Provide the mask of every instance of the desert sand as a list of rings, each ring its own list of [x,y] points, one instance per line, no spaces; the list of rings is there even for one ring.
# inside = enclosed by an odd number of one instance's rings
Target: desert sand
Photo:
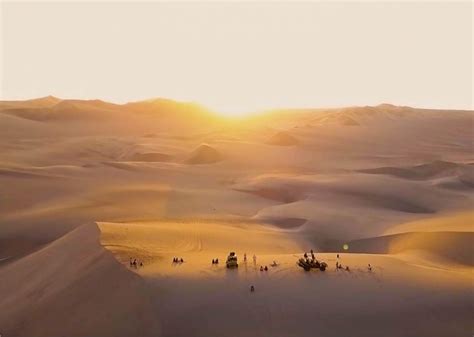
[[[156,99],[119,105],[98,100],[84,101],[47,97],[33,100],[0,102],[0,275],[0,335],[5,336],[447,336],[472,336],[474,160],[473,141],[474,113],[470,111],[429,110],[389,105],[333,109],[275,110],[243,118],[224,118],[195,104]],[[328,266],[328,270],[304,272],[295,262],[312,248]],[[225,259],[230,251],[236,251],[240,263],[237,269],[225,269]],[[350,271],[336,269],[337,254]],[[143,266],[129,266],[130,258],[143,262]],[[184,263],[171,263],[174,257],[183,258]],[[260,272],[260,266],[268,266],[269,271]],[[210,264],[217,257],[219,265]]]

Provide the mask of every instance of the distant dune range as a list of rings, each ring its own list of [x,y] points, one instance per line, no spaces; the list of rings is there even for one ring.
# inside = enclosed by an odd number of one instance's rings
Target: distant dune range
[[[0,309],[0,334],[7,336],[238,336],[314,336],[316,332],[323,336],[374,336],[462,336],[472,334],[472,300],[474,173],[473,138],[474,112],[468,111],[419,109],[382,104],[377,106],[330,109],[281,109],[241,118],[225,118],[193,103],[182,103],[164,99],[118,104],[95,100],[69,100],[47,97],[33,100],[0,102]],[[325,274],[305,273],[294,265],[298,255],[313,248],[331,266]],[[245,251],[249,261],[233,274],[221,266],[230,250],[236,250],[242,264]],[[343,264],[351,266],[352,272],[334,271],[337,252]],[[142,269],[128,268],[131,255],[146,262]],[[263,275],[258,269],[261,264],[270,265],[275,259],[281,264]],[[184,257],[186,262],[180,266],[169,263],[173,256]],[[218,256],[221,262],[217,268],[209,262]],[[255,284],[257,293],[250,295],[248,285]],[[255,252],[259,258],[254,270],[252,256]],[[374,266],[373,274],[366,271],[369,263]]]

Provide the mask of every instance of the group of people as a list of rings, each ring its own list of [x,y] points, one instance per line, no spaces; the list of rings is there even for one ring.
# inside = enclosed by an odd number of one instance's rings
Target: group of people
[[[260,266],[260,271],[268,271],[268,267],[266,266],[262,267],[264,266]]]
[[[344,268],[342,264],[339,261],[340,256],[341,255],[337,254],[336,269],[336,271],[340,269],[345,269],[346,271],[350,271],[349,265]]]
[[[135,268],[139,267],[143,267],[143,261],[137,260],[136,258],[134,259],[133,260],[131,256],[130,258],[130,262],[129,260],[130,267],[134,267]]]
[[[181,258],[174,257],[173,259],[173,263],[182,263],[185,261],[183,260],[185,259]]]
[[[311,263],[309,262],[313,263],[316,262],[315,254],[313,250],[311,248],[310,252],[311,260],[309,258],[309,253],[308,255],[305,251],[304,256],[303,254],[306,263]]]
[[[243,255],[243,260],[245,264],[247,261],[247,255],[245,252]],[[255,266],[257,262],[257,258],[255,254],[253,256],[253,263]]]
[[[212,264],[215,265],[213,264],[218,264],[219,263],[219,259],[217,257],[216,259],[212,259]]]
[[[336,269],[336,271],[340,269],[343,269],[347,271],[350,271],[349,265],[344,268],[342,264],[339,262],[339,258],[340,258],[339,254],[337,254]],[[367,270],[370,272],[372,272],[372,267],[370,263],[367,266]]]
[[[343,269],[347,270],[345,271],[350,271],[350,270],[349,266],[347,266],[344,268],[342,264],[337,261],[336,262],[336,270]]]

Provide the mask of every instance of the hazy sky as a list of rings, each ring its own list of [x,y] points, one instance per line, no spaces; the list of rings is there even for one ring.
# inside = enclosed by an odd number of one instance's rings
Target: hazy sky
[[[455,108],[472,108],[473,49],[472,34],[473,6],[470,1],[462,3],[395,2],[389,3],[367,2],[254,2],[238,3],[192,2],[184,3],[128,2],[46,3],[38,2],[1,2],[2,50],[1,95],[3,99],[22,99],[50,95],[66,98],[97,98],[117,102],[163,97],[195,101],[227,112],[275,107],[317,107],[377,104],[383,102],[424,107]]]

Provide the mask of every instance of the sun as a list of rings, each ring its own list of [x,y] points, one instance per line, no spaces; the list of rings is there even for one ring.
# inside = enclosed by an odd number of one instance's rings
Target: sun
[[[212,103],[204,103],[204,106],[210,110],[214,113],[223,117],[236,118],[241,118],[250,116],[258,114],[265,110],[268,110],[268,107],[263,104],[244,104],[241,102],[237,103],[233,102],[217,102]]]

